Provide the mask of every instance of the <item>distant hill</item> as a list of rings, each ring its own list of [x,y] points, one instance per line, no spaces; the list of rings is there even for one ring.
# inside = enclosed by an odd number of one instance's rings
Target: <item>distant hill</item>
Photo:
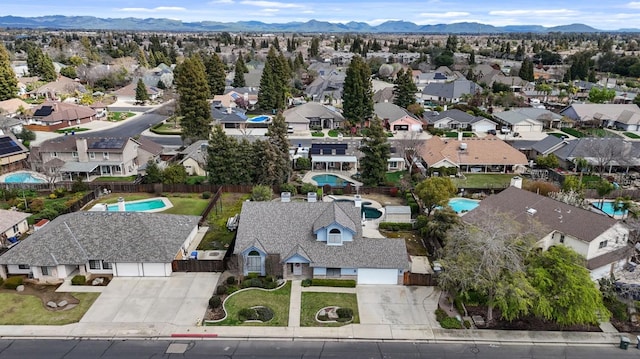
[[[305,22],[273,23],[265,23],[257,21],[225,22],[208,21],[196,22],[185,22],[162,18],[101,18],[90,16],[73,16],[51,15],[52,16],[30,17],[4,16],[0,17],[0,27],[18,29],[102,30],[134,30],[157,31],[220,31],[243,32],[279,32],[328,33],[351,32],[388,33],[442,33],[465,34],[527,32],[541,33],[554,32],[604,32],[590,26],[582,24],[574,24],[552,27],[546,27],[539,25],[511,25],[499,27],[480,23],[466,22],[447,24],[426,25],[420,26],[411,22],[401,21],[388,21],[376,26],[372,26],[362,22],[335,23],[323,21],[312,20]],[[631,32],[640,31],[636,29],[623,29],[618,31]]]

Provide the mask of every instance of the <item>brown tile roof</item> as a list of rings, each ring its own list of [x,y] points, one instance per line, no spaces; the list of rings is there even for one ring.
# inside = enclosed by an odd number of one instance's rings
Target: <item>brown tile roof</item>
[[[44,93],[56,93],[60,94],[65,93],[72,93],[78,90],[83,89],[83,86],[78,82],[72,79],[62,76],[59,77],[59,78],[43,85],[31,92],[39,94]]]
[[[629,246],[625,246],[618,249],[596,257],[586,261],[586,265],[587,269],[591,270],[596,269],[614,262],[624,259],[629,258],[633,253],[633,247]]]
[[[20,99],[16,98],[12,98],[4,101],[0,101],[0,108],[10,114],[15,113],[17,112],[20,107],[23,107],[23,109],[27,110],[31,108],[31,105]]]
[[[85,119],[96,115],[96,111],[88,107],[68,103],[60,102],[45,102],[33,110],[33,114],[43,107],[48,106],[53,107],[53,111],[49,115],[42,117],[37,117],[38,120],[44,122],[55,122],[72,120]]]
[[[142,149],[154,155],[159,155],[163,150],[163,146],[158,144],[155,142],[145,137],[141,137],[136,140],[135,141],[139,143],[141,149]]]
[[[454,139],[442,139],[439,137],[433,137],[425,141],[427,146],[422,146],[421,155],[424,161],[431,166],[445,159],[458,165],[527,165],[528,161],[525,155],[505,142],[494,136],[489,136],[482,138],[465,138],[461,141]],[[461,143],[465,143],[467,147],[466,150],[460,150]]]
[[[616,224],[616,220],[600,214],[579,208],[538,194],[514,187],[509,187],[500,193],[492,195],[483,200],[477,208],[467,213],[463,218],[465,222],[472,223],[481,220],[482,213],[498,211],[511,214],[513,219],[526,226],[530,218],[537,220],[551,231],[556,230],[562,233],[569,235],[587,243],[591,242],[604,232]],[[531,209],[536,211],[532,214],[527,213]]]

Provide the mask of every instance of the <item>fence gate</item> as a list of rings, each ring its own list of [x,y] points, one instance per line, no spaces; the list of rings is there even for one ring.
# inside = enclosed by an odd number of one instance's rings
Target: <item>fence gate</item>
[[[403,284],[406,286],[436,286],[438,281],[434,278],[432,274],[421,274],[417,273],[405,272],[404,277]]]

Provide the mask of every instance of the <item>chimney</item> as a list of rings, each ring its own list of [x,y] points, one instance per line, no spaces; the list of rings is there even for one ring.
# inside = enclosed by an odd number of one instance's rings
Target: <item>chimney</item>
[[[463,132],[458,132],[458,141],[462,141],[463,137]]]
[[[443,107],[443,111],[447,111],[447,106],[446,103]]]
[[[226,110],[227,114],[231,114],[232,112],[232,108],[230,107],[229,106]]]
[[[518,176],[514,176],[510,181],[510,186],[511,186],[522,189],[522,178]]]
[[[119,197],[117,201],[118,207],[118,211],[121,212],[125,212],[125,201],[123,197]]]
[[[88,154],[88,148],[87,139],[85,138],[77,138],[75,139],[76,143],[76,148],[78,155],[78,161],[81,162],[87,162],[89,161]]]
[[[361,208],[362,206],[362,200],[361,195],[354,195],[354,203],[356,208]]]
[[[289,192],[281,192],[281,197],[280,195],[281,201],[281,202],[286,203],[292,202],[291,201],[291,193]]]

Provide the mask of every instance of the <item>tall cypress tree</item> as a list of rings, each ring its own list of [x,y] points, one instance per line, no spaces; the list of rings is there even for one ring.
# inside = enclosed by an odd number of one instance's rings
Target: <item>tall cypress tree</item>
[[[287,125],[284,116],[280,113],[272,119],[272,123],[269,125],[267,134],[268,138],[268,142],[272,144],[279,157],[276,166],[279,173],[280,180],[277,184],[287,183],[291,170],[289,151],[290,144],[287,135]]]
[[[136,102],[142,104],[149,100],[149,95],[148,95],[146,87],[142,79],[138,79],[135,95]]]
[[[346,76],[343,88],[343,116],[352,126],[361,123],[367,119],[371,118],[374,106],[372,94],[372,85],[370,77],[371,73],[368,65],[358,56],[354,56],[346,71]]]
[[[211,97],[224,94],[226,74],[224,64],[220,58],[215,52],[211,56],[207,56],[206,60],[204,64],[206,69],[208,85],[211,92]]]
[[[387,141],[387,137],[384,131],[381,120],[376,116],[371,122],[368,135],[362,141],[362,145],[359,150],[364,154],[360,162],[362,182],[368,186],[375,186],[384,183],[388,164],[386,163],[390,157],[390,145]]]
[[[198,54],[186,59],[176,68],[175,83],[179,95],[178,102],[178,108],[179,112],[182,116],[181,124],[182,132],[181,136],[184,142],[191,143],[197,140],[204,139],[208,140],[211,132],[211,111],[207,100],[210,90],[208,85],[204,66]]]
[[[397,76],[393,92],[395,97],[393,103],[401,107],[406,109],[410,105],[416,103],[416,99],[415,95],[418,91],[417,87],[413,81],[410,71],[400,70]]]
[[[10,99],[16,96],[18,91],[17,83],[18,83],[16,76],[11,66],[9,54],[4,46],[0,43],[0,101]]]
[[[523,79],[532,82],[534,81],[534,68],[532,60],[528,57],[526,57],[522,62],[522,64],[518,75]]]
[[[288,91],[287,85],[288,79],[288,74],[286,66],[278,55],[275,48],[271,47],[268,53],[265,65],[260,82],[260,91],[258,95],[258,103],[261,108],[267,110],[281,110],[286,108],[286,98]]]
[[[234,78],[231,86],[237,88],[246,86],[246,84],[244,76],[244,63],[241,56],[236,61],[235,65]]]

